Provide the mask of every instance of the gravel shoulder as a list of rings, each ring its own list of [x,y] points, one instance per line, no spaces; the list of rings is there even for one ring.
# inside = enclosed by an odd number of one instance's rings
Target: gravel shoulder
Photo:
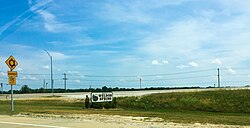
[[[162,119],[158,118],[138,117],[120,116],[116,115],[110,116],[98,114],[84,115],[60,115],[38,114],[28,114],[23,113],[15,116],[10,116],[0,115],[0,123],[3,126],[1,122],[7,122],[24,123],[40,125],[44,125],[61,127],[74,128],[101,128],[99,127],[106,128],[112,128],[110,127],[117,128],[201,128],[199,127],[208,128],[249,128],[249,126],[240,126],[226,125],[204,124],[197,123],[193,124],[184,124],[168,122],[163,122]],[[7,126],[9,127],[12,128],[12,124],[11,126]],[[13,128],[15,127],[17,126],[13,126]]]

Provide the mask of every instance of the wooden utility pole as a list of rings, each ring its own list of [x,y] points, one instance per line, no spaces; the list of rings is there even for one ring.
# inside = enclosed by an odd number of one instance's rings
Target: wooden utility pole
[[[141,90],[141,85],[142,79],[140,77],[140,88]]]
[[[218,69],[218,87],[219,89],[221,85],[220,84],[220,69],[218,67],[217,71]]]

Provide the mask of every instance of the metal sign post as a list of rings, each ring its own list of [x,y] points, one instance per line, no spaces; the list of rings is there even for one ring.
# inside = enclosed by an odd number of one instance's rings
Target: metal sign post
[[[14,112],[14,103],[13,90],[13,85],[11,85],[11,111]]]
[[[18,64],[14,57],[12,56],[10,56],[5,62],[10,69],[10,71],[8,71],[9,80],[9,84],[11,87],[11,111],[14,112],[14,102],[13,89],[13,85],[16,85],[16,82],[17,72],[13,71]]]

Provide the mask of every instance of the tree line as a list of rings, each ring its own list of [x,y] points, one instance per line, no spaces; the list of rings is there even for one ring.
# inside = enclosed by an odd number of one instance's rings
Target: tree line
[[[81,92],[104,92],[121,91],[132,91],[149,90],[163,90],[180,89],[197,89],[201,87],[159,87],[141,88],[142,89],[134,88],[122,88],[116,87],[112,88],[110,87],[104,86],[101,88],[97,88],[79,89],[66,89],[68,90],[62,89],[54,89],[55,94],[56,93],[60,93]],[[27,85],[23,85],[20,90],[14,90],[14,93],[17,94],[34,93],[51,93],[51,89],[43,89],[45,88],[33,89],[31,88]],[[2,93],[6,94],[10,94],[10,90],[9,91],[5,91]]]

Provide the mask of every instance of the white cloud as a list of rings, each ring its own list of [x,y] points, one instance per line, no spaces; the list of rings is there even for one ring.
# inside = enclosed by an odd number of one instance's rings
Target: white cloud
[[[63,28],[64,29],[65,28],[65,24],[61,23],[57,21],[56,20],[55,14],[54,16],[52,13],[51,13],[47,11],[43,10],[39,10],[38,12],[42,17],[44,20],[44,27],[45,27],[47,31],[57,33],[57,32],[61,32]]]
[[[44,65],[46,66],[42,66],[43,69],[49,69],[49,65]]]
[[[54,0],[45,0],[39,1],[34,5],[32,5],[32,0],[29,0],[28,2],[31,7],[30,8],[31,11],[34,12],[35,12],[42,9],[42,8],[47,6],[47,5],[53,1]]]
[[[198,67],[198,64],[194,62],[190,62],[189,65],[193,67]]]
[[[160,65],[159,61],[158,60],[154,60],[150,63],[152,63],[152,65]]]
[[[154,76],[157,78],[162,78],[164,76]]]
[[[53,51],[48,51],[52,57],[53,60],[65,60],[73,57],[74,56],[69,56],[64,54],[64,53]],[[46,60],[48,58],[48,54],[46,52],[42,51],[43,53],[43,57],[45,58],[46,56]]]
[[[141,40],[141,47],[139,47],[139,51],[144,54],[150,57],[161,57],[162,55],[166,55],[166,53],[172,53],[166,57],[170,58],[179,59],[178,61],[184,62],[189,61],[194,59],[199,60],[202,65],[207,65],[216,64],[221,65],[225,63],[229,63],[232,65],[238,65],[243,63],[250,59],[249,49],[250,45],[249,40],[250,28],[249,26],[250,22],[249,15],[245,14],[239,15],[233,15],[227,20],[222,19],[218,22],[213,20],[222,17],[227,17],[221,12],[216,12],[209,17],[205,17],[202,13],[202,17],[187,17],[184,19],[177,22],[174,22],[163,27],[157,31],[151,33]],[[219,58],[221,59],[214,59],[214,57]],[[210,62],[206,60],[213,60]],[[232,57],[236,55],[238,57]],[[182,65],[177,67],[183,67]]]
[[[132,1],[122,2],[117,1],[105,2],[105,4],[100,6],[104,7],[103,8],[103,11],[99,12],[98,11],[98,15],[104,19],[110,20],[113,22],[119,22],[132,23],[149,24],[158,20],[158,18],[155,18],[154,15],[150,15],[149,11],[152,10],[159,8],[162,8],[168,6],[178,5],[184,2],[187,2],[184,0],[176,0],[172,1],[160,0],[157,1],[153,0],[144,0],[143,2],[135,0]]]
[[[230,67],[227,67],[229,73],[230,71],[231,74],[235,74],[237,72]]]
[[[169,64],[169,61],[167,60],[163,60],[163,64]]]
[[[30,10],[35,13],[39,14],[43,19],[43,24],[45,29],[49,32],[55,33],[71,31],[72,30],[77,31],[75,30],[80,30],[80,28],[76,26],[72,26],[70,25],[59,21],[55,14],[53,14],[47,9],[45,10],[44,8],[49,5],[48,4],[52,2],[54,0],[45,0],[41,1],[37,2],[38,3],[32,6],[31,3],[30,6]],[[28,2],[30,3],[30,1]]]
[[[219,59],[216,59],[211,62],[214,64],[216,64],[221,65],[222,63],[223,62]]]
[[[161,62],[158,60],[154,60],[150,63],[153,65],[161,65],[168,64],[170,63],[166,60],[164,60]]]

